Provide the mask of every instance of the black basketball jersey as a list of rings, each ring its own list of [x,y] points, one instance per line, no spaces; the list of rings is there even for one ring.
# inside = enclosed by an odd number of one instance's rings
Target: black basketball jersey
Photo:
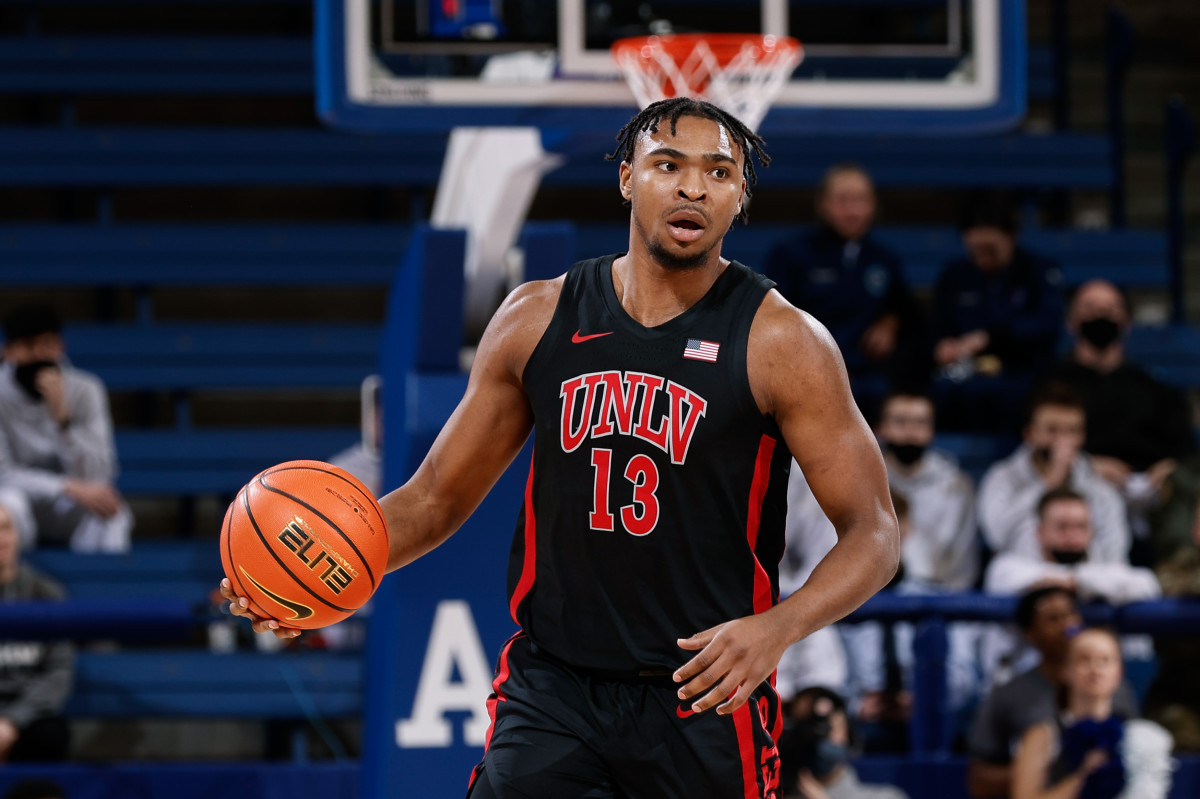
[[[508,586],[511,613],[538,648],[580,667],[627,672],[676,668],[690,657],[675,641],[720,623],[766,610],[778,601],[777,566],[783,551],[787,477],[792,458],[773,419],[759,412],[747,376],[747,343],[752,320],[772,282],[737,262],[731,263],[701,300],[679,316],[655,328],[642,327],[623,310],[612,284],[612,255],[575,264],[567,274],[553,318],[529,360],[522,378],[535,421],[534,457],[510,556]]]

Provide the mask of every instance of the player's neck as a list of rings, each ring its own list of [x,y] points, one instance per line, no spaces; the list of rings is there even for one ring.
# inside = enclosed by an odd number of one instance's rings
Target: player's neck
[[[715,249],[710,258],[698,266],[686,269],[663,267],[648,252],[640,252],[631,247],[630,252],[614,261],[612,268],[612,280],[615,293],[626,313],[644,327],[655,327],[665,323],[685,312],[704,297],[728,264]]]

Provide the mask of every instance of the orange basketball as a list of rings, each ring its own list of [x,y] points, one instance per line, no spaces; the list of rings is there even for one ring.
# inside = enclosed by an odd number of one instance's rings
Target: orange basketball
[[[250,599],[249,609],[257,615],[278,621],[282,626],[313,630],[346,619],[372,596],[385,572],[388,555],[388,538],[382,512],[375,498],[361,482],[342,469],[322,461],[288,461],[259,473],[241,490],[226,512],[220,539],[222,564],[236,594]]]

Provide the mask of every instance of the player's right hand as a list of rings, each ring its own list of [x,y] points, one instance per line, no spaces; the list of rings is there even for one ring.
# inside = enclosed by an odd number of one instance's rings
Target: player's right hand
[[[301,631],[297,629],[284,627],[274,620],[260,617],[249,610],[249,598],[238,596],[233,590],[229,578],[223,578],[220,584],[220,592],[223,598],[230,602],[230,612],[234,615],[249,619],[252,623],[252,629],[258,633],[274,633],[276,637],[285,640],[297,637]]]

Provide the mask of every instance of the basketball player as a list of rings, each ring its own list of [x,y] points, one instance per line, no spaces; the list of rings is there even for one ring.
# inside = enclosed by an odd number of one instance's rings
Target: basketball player
[[[851,398],[844,366],[830,335],[810,317],[786,303],[766,278],[721,256],[722,236],[743,212],[754,175],[751,155],[768,162],[761,139],[716,106],[685,98],[651,104],[618,133],[619,188],[631,208],[629,252],[581,262],[557,279],[523,285],[506,298],[483,336],[464,397],[411,480],[382,499],[391,541],[389,569],[400,568],[445,541],[475,509],[535,429],[535,454],[509,565],[510,607],[521,628],[500,653],[486,756],[470,777],[470,799],[522,797],[655,799],[693,797],[778,797],[779,702],[769,679],[786,647],[847,614],[889,581],[898,564],[898,532],[879,448]],[[779,603],[776,571],[782,550],[788,468],[794,455],[840,538],[803,588]],[[224,583],[235,613],[252,618],[256,631],[296,634],[252,615]]]

